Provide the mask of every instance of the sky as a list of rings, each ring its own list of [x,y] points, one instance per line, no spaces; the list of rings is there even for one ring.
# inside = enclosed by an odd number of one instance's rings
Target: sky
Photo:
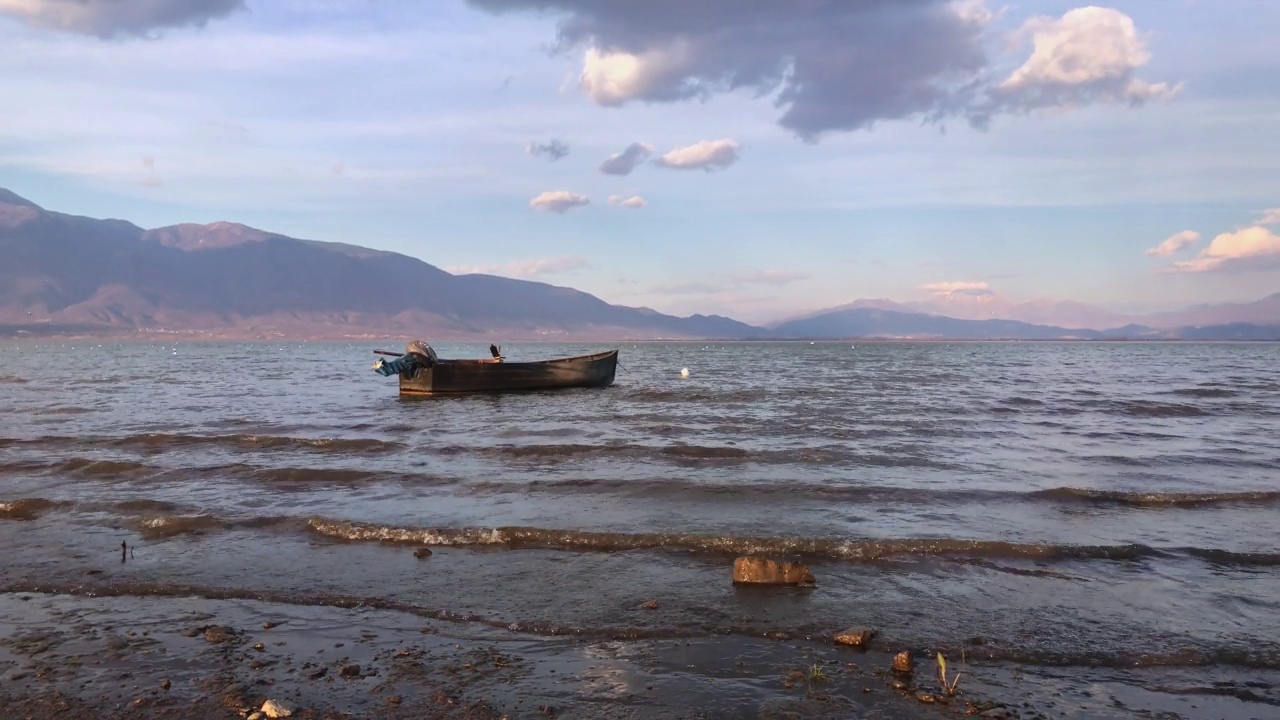
[[[354,0],[0,0],[0,185],[55,211],[129,220],[145,227],[229,220],[300,238],[351,243],[407,254],[453,272],[484,272],[575,287],[616,303],[676,313],[716,313],[758,323],[865,298],[920,300],[953,293],[1076,300],[1124,312],[1149,312],[1199,303],[1252,301],[1280,288],[1280,3],[1263,0],[1147,0],[1104,4],[947,0]]]

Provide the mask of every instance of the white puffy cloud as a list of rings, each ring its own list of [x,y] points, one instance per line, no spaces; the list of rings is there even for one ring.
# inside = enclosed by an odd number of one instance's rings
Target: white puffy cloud
[[[1257,225],[1217,235],[1208,246],[1193,259],[1175,263],[1166,272],[1189,273],[1220,271],[1239,271],[1253,269],[1267,269],[1280,268],[1280,236],[1263,226]]]
[[[971,282],[959,281],[939,282],[921,285],[919,289],[936,294],[987,295],[993,294],[992,290],[987,282],[977,281]]]
[[[987,49],[1001,45],[992,13],[981,0],[698,0],[467,0],[472,5],[491,12],[526,11],[559,13],[558,48],[582,51],[581,91],[597,105],[682,101],[740,89],[771,98],[781,110],[780,125],[808,141],[828,133],[865,129],[880,121],[915,117],[937,122],[956,116],[983,128],[995,115],[1109,102],[1137,103],[1173,96],[1179,88],[1136,77],[1151,55],[1130,17],[1111,8],[1083,7],[1058,17],[1028,21],[1018,36],[1032,40],[1030,56],[992,60]],[[1002,81],[993,66],[1019,66]]]
[[[611,155],[602,162],[598,169],[603,174],[624,176],[629,174],[640,164],[652,154],[654,148],[646,144],[637,142],[629,144],[622,152]]]
[[[1158,245],[1147,250],[1146,254],[1157,257],[1167,257],[1177,253],[1199,242],[1201,235],[1197,231],[1185,230],[1170,236]]]
[[[202,26],[209,20],[224,17],[244,7],[243,0],[0,0],[0,13],[42,28],[107,37],[118,35],[141,35],[160,28],[187,26]]]
[[[569,154],[570,148],[566,143],[554,138],[545,143],[532,142],[527,145],[526,152],[530,155],[536,157],[545,156],[553,162],[563,158]]]
[[[629,197],[621,195],[611,195],[608,199],[608,204],[612,206],[624,207],[637,209],[647,207],[647,203],[642,197],[635,195]]]
[[[561,257],[525,259],[499,264],[475,265],[463,265],[446,267],[445,270],[454,274],[485,274],[515,277],[532,277],[559,274],[590,267],[590,263],[584,258],[576,256],[565,256]]]
[[[1027,21],[1019,32],[1020,36],[1030,36],[1033,49],[1031,56],[995,89],[994,102],[998,108],[1016,112],[1044,108],[1067,108],[1094,102],[1126,102],[1137,105],[1149,100],[1173,98],[1182,86],[1171,87],[1166,83],[1149,83],[1136,78],[1133,74],[1150,60],[1150,54],[1132,19],[1116,9],[1091,6],[1070,10],[1060,18],[1035,18]]]
[[[675,100],[681,97],[681,76],[687,71],[689,59],[687,44],[675,42],[660,50],[653,50],[636,55],[626,52],[603,52],[593,47],[586,51],[579,86],[593,101],[602,106],[618,106],[637,97],[650,97]]]
[[[1258,225],[1265,226],[1280,225],[1280,208],[1272,208],[1262,212],[1261,217],[1256,224]]]
[[[536,210],[542,210],[561,214],[572,208],[589,204],[589,198],[564,190],[558,191],[545,191],[529,201],[529,205]]]
[[[671,150],[657,159],[655,163],[664,167],[676,169],[703,169],[708,171],[726,168],[738,161],[740,145],[729,138],[711,141],[702,141],[692,145]]]

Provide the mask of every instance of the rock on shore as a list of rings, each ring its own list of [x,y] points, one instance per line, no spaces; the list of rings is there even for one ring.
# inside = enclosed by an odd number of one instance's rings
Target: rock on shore
[[[874,630],[863,627],[852,627],[834,636],[834,641],[836,644],[858,648],[865,648],[868,644],[875,634]]]
[[[738,584],[792,585],[808,586],[815,583],[814,576],[804,563],[792,561],[783,561],[757,556],[743,556],[736,559],[733,568],[733,583]]]

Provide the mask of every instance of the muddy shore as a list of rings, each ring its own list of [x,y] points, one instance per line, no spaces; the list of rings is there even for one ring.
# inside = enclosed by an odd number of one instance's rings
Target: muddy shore
[[[918,671],[910,680],[892,674],[890,654],[836,647],[829,638],[713,638],[627,641],[531,636],[482,625],[431,620],[386,610],[305,606],[255,601],[12,592],[0,594],[0,702],[5,718],[246,718],[271,699],[292,710],[297,718],[940,718],[974,716],[988,718],[1108,717],[1113,710],[1131,716],[1140,702],[1157,712],[1184,711],[1186,717],[1249,717],[1228,689],[1182,708],[1134,696],[1131,688],[1101,682],[1085,694],[1056,691],[1051,672],[1024,672],[996,664],[964,663],[958,695],[948,699],[939,691],[934,664],[917,653]]]

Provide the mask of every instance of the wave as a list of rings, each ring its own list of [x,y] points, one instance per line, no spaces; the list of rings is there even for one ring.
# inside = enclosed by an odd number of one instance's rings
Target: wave
[[[71,415],[87,414],[99,411],[91,408],[76,406],[63,406],[59,407],[52,407],[36,409],[31,411],[33,414],[42,416]]]
[[[524,527],[422,528],[383,526],[317,518],[308,520],[310,530],[320,535],[347,541],[373,541],[387,543],[458,546],[501,546],[513,548],[553,549],[608,552],[649,549],[681,550],[700,553],[741,555],[753,554],[806,555],[842,560],[872,561],[902,556],[944,556],[948,555],[1040,559],[1098,559],[1129,560],[1158,555],[1158,551],[1144,545],[1085,546],[1013,543],[998,541],[951,539],[861,539],[855,540],[824,538],[719,536],[675,533],[616,533]]]
[[[1255,567],[1273,567],[1280,566],[1280,554],[1272,553],[1238,552],[1207,548],[1185,548],[1181,550],[1189,555],[1199,558],[1211,564],[1217,565]]]
[[[323,438],[249,434],[209,435],[174,433],[144,433],[119,437],[87,437],[49,436],[28,440],[0,439],[0,446],[8,444],[42,447],[68,447],[85,446],[112,447],[152,451],[195,446],[217,446],[244,449],[290,449],[342,453],[370,453],[395,451],[405,448],[402,443],[371,438]]]
[[[1177,403],[1165,403],[1152,401],[1132,400],[1130,401],[1119,401],[1111,404],[1111,408],[1119,414],[1133,417],[1148,418],[1168,418],[1202,417],[1214,414],[1206,409],[1193,405]]]
[[[718,391],[707,389],[673,390],[645,389],[628,391],[622,396],[622,400],[634,402],[659,402],[664,403],[679,402],[702,403],[715,403],[754,402],[759,401],[762,395],[762,391],[758,389],[750,389]]]
[[[0,519],[19,520],[32,520],[38,517],[45,511],[58,507],[64,503],[41,498],[27,498],[10,501],[0,501]]]
[[[1136,507],[1175,507],[1190,508],[1225,505],[1268,505],[1280,503],[1280,491],[1251,491],[1208,493],[1119,491],[1070,487],[1058,487],[1029,493],[1031,497],[1063,502],[1078,502],[1098,504],[1107,504]]]
[[[19,376],[11,375],[0,375],[0,384],[28,384],[30,381]]]
[[[902,558],[1000,558],[1055,562],[1100,560],[1121,561],[1187,556],[1222,565],[1270,567],[1280,565],[1280,554],[1238,552],[1208,548],[1156,548],[1141,544],[1079,545],[943,538],[860,539],[785,537],[760,537],[674,533],[618,533],[509,526],[505,527],[426,528],[387,526],[314,517],[307,520],[307,528],[315,534],[342,541],[445,546],[473,546],[515,549],[544,549],[589,552],[616,552],[636,550],[670,550],[713,555],[794,555],[841,561],[872,562]]]
[[[1191,509],[1225,505],[1248,506],[1266,506],[1280,504],[1280,491],[1211,492],[1207,493],[1106,490],[1065,486],[1028,492],[990,489],[930,488],[870,485],[800,484],[783,482],[765,483],[721,483],[676,479],[635,480],[631,479],[570,478],[561,480],[507,481],[479,481],[465,485],[466,493],[487,494],[542,492],[575,493],[616,493],[635,497],[672,496],[687,499],[701,497],[745,502],[763,497],[810,498],[831,501],[928,505],[935,504],[952,505],[964,503],[1040,503],[1114,505],[1143,508],[1165,507]]]
[[[362,470],[330,468],[279,467],[281,468],[262,468],[246,470],[246,475],[252,480],[271,483],[295,483],[308,482],[313,483],[350,484],[401,476]]]
[[[263,529],[292,524],[302,527],[301,519],[285,516],[255,516],[233,519],[225,519],[212,514],[192,510],[170,502],[144,498],[112,502],[89,501],[80,503],[36,497],[0,502],[0,519],[31,520],[51,510],[66,510],[109,514],[114,518],[131,518],[131,526],[147,539],[160,539],[189,534],[202,534],[215,531],[237,529]]]
[[[869,454],[841,445],[764,450],[726,445],[647,445],[627,444],[607,445],[565,443],[549,444],[478,446],[451,445],[434,448],[428,451],[446,457],[476,455],[509,462],[582,460],[599,457],[622,460],[667,462],[677,464],[704,463],[778,465],[841,465],[887,467],[922,467],[934,469],[949,469],[955,466],[943,461],[904,453]]]
[[[214,516],[202,514],[198,515],[163,515],[144,518],[138,521],[137,528],[140,534],[146,539],[159,539],[188,534],[201,534],[209,531],[228,529],[230,524]]]
[[[1240,394],[1233,390],[1222,387],[1206,386],[1198,386],[1189,388],[1180,388],[1167,391],[1162,394],[1186,397],[1211,399],[1218,398],[1227,398],[1236,397]]]
[[[142,463],[127,461],[95,460],[80,458],[71,458],[55,464],[54,469],[88,475],[101,476],[118,475],[152,469]]]

